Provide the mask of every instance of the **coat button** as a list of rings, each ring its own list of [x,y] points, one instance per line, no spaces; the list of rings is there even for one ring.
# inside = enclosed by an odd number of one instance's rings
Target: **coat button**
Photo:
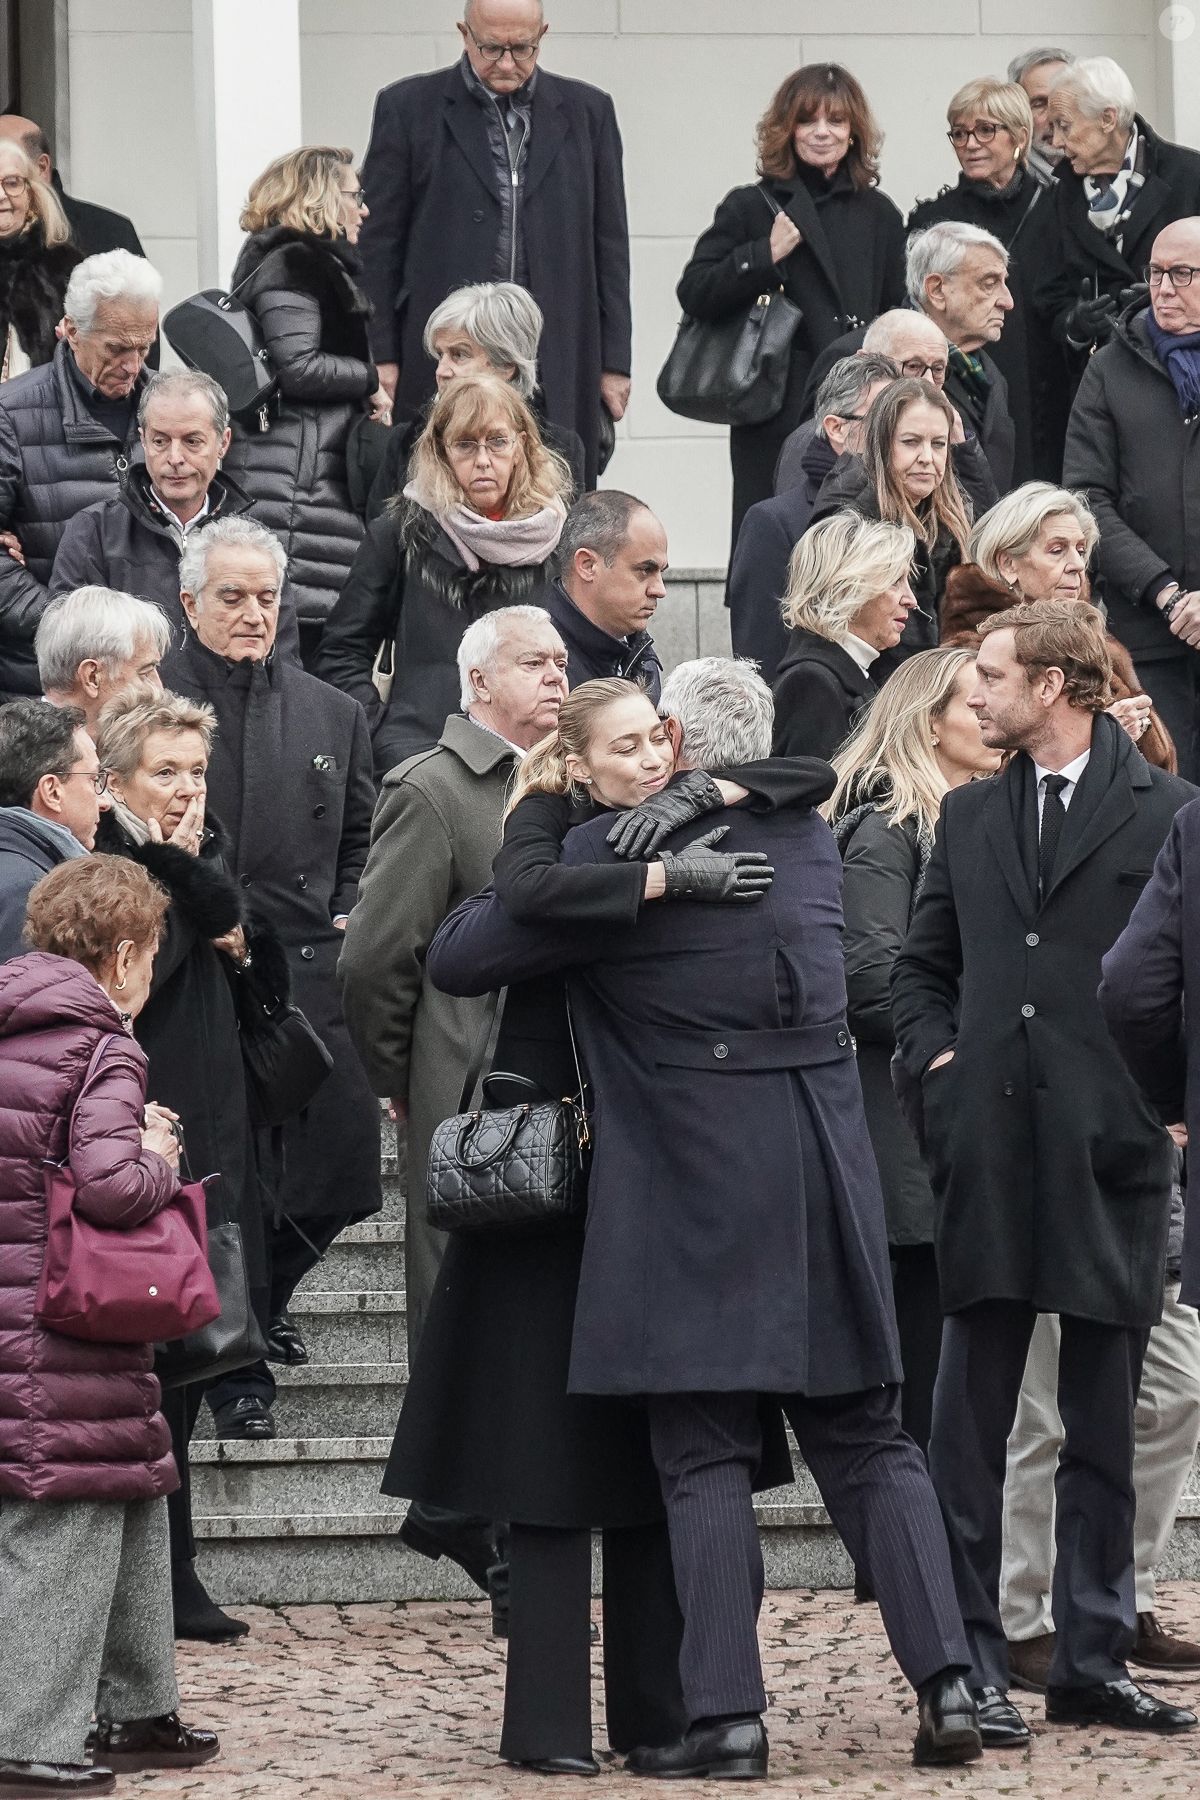
[[[1028,947],[1037,947],[1040,942],[1039,934],[1035,932],[1029,932],[1026,936],[1025,941]]]
[[[718,1042],[714,1047],[713,1055],[719,1060],[723,1060],[728,1057],[729,1051],[728,1045],[722,1042]]]
[[[849,1040],[848,1034],[846,1030],[840,1029],[837,1034],[836,1042],[839,1047],[844,1047],[848,1044]]]
[[[1005,1097],[1012,1097],[1015,1091],[1013,1083],[1009,1082],[1003,1085],[1002,1091]]]
[[[475,223],[482,223],[484,219],[484,214],[482,210],[475,210],[472,216]]]
[[[244,873],[240,878],[240,884],[244,889],[248,889],[252,884],[252,880],[250,876]]]
[[[1027,1019],[1034,1018],[1036,1010],[1031,1003],[1025,1003],[1021,1008],[1022,1016]]]
[[[296,886],[302,891],[307,889],[308,884],[307,877],[302,874],[297,877]]]
[[[325,816],[326,808],[325,804],[319,804],[313,808],[313,817],[319,819]]]
[[[302,959],[306,961],[314,960],[315,952],[312,946],[305,945],[301,949],[300,954]]]

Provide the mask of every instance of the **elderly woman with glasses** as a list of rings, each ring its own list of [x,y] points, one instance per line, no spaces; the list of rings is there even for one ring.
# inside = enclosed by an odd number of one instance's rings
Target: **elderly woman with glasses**
[[[69,227],[56,193],[41,178],[22,146],[6,138],[0,144],[0,382],[51,361],[57,342],[56,327],[62,318],[67,281],[82,254],[69,241]]]
[[[417,442],[403,491],[371,527],[325,630],[317,673],[363,702],[372,725],[376,772],[381,776],[403,759],[433,746],[459,702],[457,647],[468,624],[489,611],[518,604],[543,604],[555,573],[554,558],[572,488],[570,470],[544,442],[531,409],[512,384],[489,374],[456,379],[438,396]],[[378,666],[392,672],[389,696],[383,701],[372,677]]]

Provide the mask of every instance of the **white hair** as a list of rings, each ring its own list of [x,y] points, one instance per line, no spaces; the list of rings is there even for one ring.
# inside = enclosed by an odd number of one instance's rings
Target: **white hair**
[[[1099,56],[1078,60],[1066,68],[1053,84],[1051,94],[1065,91],[1073,95],[1081,112],[1087,117],[1096,118],[1110,107],[1115,110],[1119,127],[1128,130],[1134,125],[1137,107],[1135,90],[1127,74],[1111,57]]]
[[[774,705],[771,691],[758,672],[757,665],[749,659],[706,657],[679,664],[663,684],[659,710],[675,717],[682,728],[684,756],[691,766],[716,772],[770,757],[774,725]]]
[[[1040,67],[1058,63],[1070,66],[1076,60],[1071,52],[1056,46],[1039,46],[1028,50],[1013,58],[1007,68],[1007,76],[1010,83],[1022,84],[1025,76]]]
[[[458,329],[484,351],[493,369],[514,368],[512,384],[525,400],[531,400],[537,385],[537,356],[544,323],[543,311],[528,290],[513,282],[477,283],[455,290],[431,313],[425,325],[423,343],[428,355],[437,356],[434,340],[439,333]]]
[[[915,311],[908,307],[891,309],[877,316],[869,326],[863,341],[863,350],[891,357],[893,346],[900,337],[917,325],[931,329],[941,338],[944,346],[946,341],[937,324],[922,311]]]
[[[281,591],[287,572],[287,560],[284,548],[278,537],[259,523],[241,515],[219,519],[187,534],[179,568],[180,592],[190,594],[198,601],[206,584],[208,556],[213,548],[224,546],[250,550],[265,555],[275,566]]]
[[[489,671],[494,666],[509,629],[519,623],[554,626],[546,609],[531,605],[515,605],[490,611],[472,623],[464,633],[457,650],[457,663],[460,681],[460,706],[465,713],[478,699],[470,679],[473,670]]]
[[[98,309],[104,301],[125,300],[139,304],[159,306],[162,290],[162,277],[146,259],[122,249],[116,249],[87,257],[75,266],[68,281],[64,303],[64,316],[73,321],[80,332],[89,332],[94,328]]]
[[[1007,270],[1008,251],[998,238],[978,227],[958,221],[944,221],[912,234],[908,242],[906,257],[906,288],[912,304],[924,312],[928,303],[924,284],[930,276],[950,276],[957,272],[970,248],[984,245],[998,254]]]
[[[134,656],[140,644],[149,642],[160,659],[172,644],[172,625],[159,606],[124,592],[97,585],[87,585],[57,596],[46,606],[36,629],[35,644],[40,684],[44,692],[65,692],[74,688],[80,664],[91,659],[101,664],[111,674]]]

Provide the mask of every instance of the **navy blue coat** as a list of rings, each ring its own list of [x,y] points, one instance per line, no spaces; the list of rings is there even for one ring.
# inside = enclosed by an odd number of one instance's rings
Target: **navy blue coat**
[[[570,1377],[575,1392],[625,1394],[706,1390],[837,1395],[900,1380],[883,1205],[848,1027],[841,941],[840,861],[831,833],[815,811],[797,808],[757,816],[729,808],[724,849],[761,849],[770,855],[777,877],[766,900],[743,908],[680,903],[644,909],[636,926],[606,930],[517,926],[490,892],[468,901],[444,923],[427,956],[430,978],[449,991],[475,992],[558,968],[572,966],[571,997],[593,1093],[596,1142]],[[612,817],[603,814],[568,835],[563,861],[580,866],[614,861],[605,839]],[[694,823],[667,844],[695,837]]]
[[[1177,813],[1150,880],[1139,899],[1124,931],[1103,961],[1103,979],[1099,994],[1101,1008],[1126,1064],[1165,1124],[1187,1122],[1191,1147],[1189,1158],[1200,1157],[1200,804],[1193,802]],[[1200,1305],[1200,1227],[1194,1207],[1185,1228],[1181,1300],[1191,1306]]]

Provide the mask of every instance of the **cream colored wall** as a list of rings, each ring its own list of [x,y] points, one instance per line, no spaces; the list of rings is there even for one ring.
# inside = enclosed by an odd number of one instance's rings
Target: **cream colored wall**
[[[783,75],[804,61],[842,61],[862,79],[886,132],[882,185],[903,209],[952,178],[957,170],[943,133],[945,101],[961,82],[980,73],[1001,73],[1011,55],[1033,42],[1059,42],[1081,54],[1110,53],[1126,68],[1151,119],[1171,135],[1173,61],[1181,51],[1157,29],[1162,0],[740,0],[549,0],[545,67],[604,86],[614,97],[624,139],[632,244],[635,343],[634,397],[607,480],[643,495],[668,523],[675,567],[718,568],[726,560],[729,489],[724,433],[673,417],[658,402],[653,385],[678,320],[673,288],[696,236],[727,189],[752,178],[754,123]],[[174,300],[196,284],[190,0],[70,0],[71,184],[79,194],[131,213]],[[302,111],[305,137],[365,148],[375,92],[385,82],[450,62],[458,53],[454,0],[300,0]]]

